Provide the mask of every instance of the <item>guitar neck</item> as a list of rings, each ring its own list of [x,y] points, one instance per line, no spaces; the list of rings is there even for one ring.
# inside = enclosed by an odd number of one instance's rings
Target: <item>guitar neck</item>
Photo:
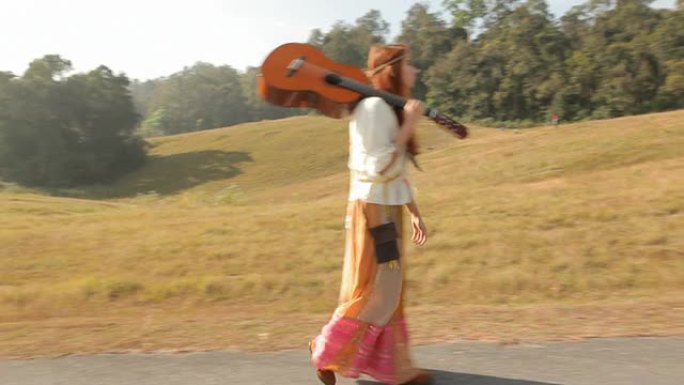
[[[406,105],[407,100],[401,96],[377,89],[362,83],[356,81],[333,73],[330,73],[325,76],[325,81],[329,84],[355,91],[366,97],[376,96],[381,98],[394,107],[402,108]],[[467,128],[460,123],[455,121],[447,116],[440,113],[435,108],[426,107],[424,115],[430,118],[437,123],[462,139],[468,135]]]

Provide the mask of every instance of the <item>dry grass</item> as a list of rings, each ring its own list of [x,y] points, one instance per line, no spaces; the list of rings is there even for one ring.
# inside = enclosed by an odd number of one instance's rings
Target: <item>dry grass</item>
[[[227,306],[220,304],[158,306],[132,307],[113,304],[108,308],[91,308],[88,313],[80,309],[65,309],[57,314],[8,314],[0,319],[0,357],[28,357],[117,352],[179,352],[221,350],[234,350],[255,352],[286,349],[305,350],[308,340],[318,333],[330,314],[296,312],[276,313],[263,306]],[[408,315],[412,343],[419,344],[463,340],[478,340],[497,341],[504,344],[543,340],[573,340],[599,337],[684,335],[684,302],[680,300],[662,300],[643,299],[635,301],[620,301],[580,304],[540,304],[514,307],[504,306],[423,305],[411,307]]]
[[[221,348],[252,346],[239,336],[242,324],[253,322],[267,329],[286,321],[319,323],[332,309],[338,290],[343,242],[343,219],[347,186],[345,122],[310,116],[153,139],[152,160],[144,169],[109,186],[62,192],[60,197],[11,187],[0,191],[0,305],[1,355],[103,351],[92,344],[44,346],[59,339],[38,330],[49,330],[97,330],[108,342],[98,346],[119,346],[152,309],[158,309],[155,326],[139,339],[158,349],[190,344],[196,333],[188,332],[185,339],[170,341],[162,330],[183,330],[181,318],[210,335],[227,327],[235,341],[216,345]],[[684,111],[524,130],[499,130],[475,127],[471,139],[458,142],[426,122],[421,133],[423,173],[414,172],[413,180],[431,237],[425,248],[409,247],[409,306],[414,309],[439,308],[447,319],[475,306],[493,310],[559,306],[577,309],[591,302],[597,309],[628,302],[635,309],[643,309],[646,302],[672,308],[684,301]],[[301,336],[292,327],[289,333],[265,332],[270,347],[288,347],[289,335]],[[630,310],[645,315],[624,330],[638,330],[655,322],[652,313]],[[211,309],[224,309],[225,323],[198,320]],[[440,323],[425,316],[427,328]],[[106,319],[116,319],[109,333]],[[669,321],[682,320],[680,310]]]

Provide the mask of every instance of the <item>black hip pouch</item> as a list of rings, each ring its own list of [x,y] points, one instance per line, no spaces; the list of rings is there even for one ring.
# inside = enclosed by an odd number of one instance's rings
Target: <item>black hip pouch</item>
[[[390,222],[385,224],[371,228],[370,231],[374,239],[376,257],[378,264],[389,262],[395,260],[399,260],[400,256],[398,245],[398,233],[394,222]]]

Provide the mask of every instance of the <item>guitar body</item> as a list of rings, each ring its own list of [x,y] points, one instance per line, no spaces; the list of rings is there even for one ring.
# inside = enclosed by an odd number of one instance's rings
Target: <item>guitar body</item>
[[[289,43],[280,46],[270,53],[261,67],[261,75],[258,81],[258,91],[262,98],[271,103],[286,107],[315,108],[325,115],[334,118],[342,118],[349,112],[351,108],[362,96],[357,92],[328,84],[322,79],[331,71],[364,84],[369,84],[368,79],[363,71],[356,67],[333,62],[329,59],[317,48],[307,44]],[[304,59],[306,64],[297,70],[296,76],[292,76],[288,69],[296,59]]]

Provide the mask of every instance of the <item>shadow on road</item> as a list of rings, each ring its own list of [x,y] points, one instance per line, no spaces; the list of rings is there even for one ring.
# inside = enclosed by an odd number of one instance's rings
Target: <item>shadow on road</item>
[[[435,379],[435,385],[558,385],[560,384],[555,384],[532,381],[525,380],[511,379],[479,375],[433,370],[431,372]],[[384,385],[378,382],[361,380],[356,382],[359,385]]]

